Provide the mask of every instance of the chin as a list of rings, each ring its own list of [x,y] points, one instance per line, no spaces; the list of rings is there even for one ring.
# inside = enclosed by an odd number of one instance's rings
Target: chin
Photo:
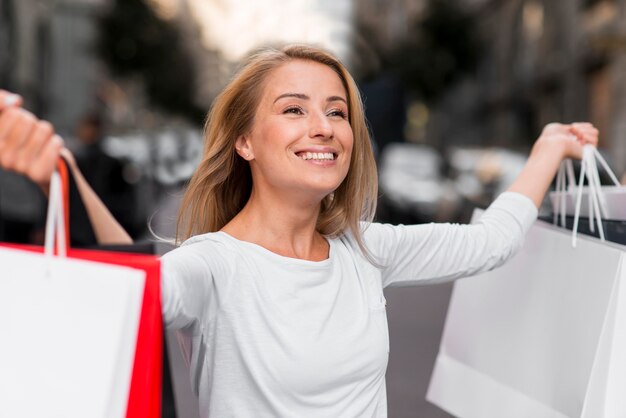
[[[301,193],[303,197],[306,195],[311,196],[317,200],[321,201],[327,196],[333,193],[339,187],[340,183],[333,182],[331,183],[309,183],[305,185],[301,184],[295,187],[300,195]]]

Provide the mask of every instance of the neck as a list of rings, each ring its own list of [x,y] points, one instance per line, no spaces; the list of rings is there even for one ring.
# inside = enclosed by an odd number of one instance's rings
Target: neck
[[[273,196],[269,193],[259,193],[253,188],[250,198],[244,208],[222,230],[238,239],[258,244],[271,251],[284,256],[314,261],[325,260],[328,256],[328,243],[316,228],[321,203],[317,201],[309,201],[283,196]]]

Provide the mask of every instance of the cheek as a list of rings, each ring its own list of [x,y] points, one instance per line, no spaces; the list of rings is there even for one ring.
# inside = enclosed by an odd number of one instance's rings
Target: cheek
[[[342,136],[342,138],[346,138],[342,141],[342,148],[343,146],[345,152],[350,156],[351,156],[354,148],[354,138],[352,130],[349,126],[345,131]]]
[[[354,140],[350,129],[349,135],[343,138],[346,138],[341,144],[343,148],[345,156],[343,167],[343,176],[342,181],[344,181],[347,175],[350,170],[351,162],[354,157],[353,155],[354,151]]]
[[[276,152],[280,149],[284,150],[289,147],[289,145],[301,136],[301,133],[297,126],[293,126],[282,123],[274,123],[272,124],[268,124],[260,128],[255,136],[254,147],[255,145],[255,150],[259,150],[259,152]]]

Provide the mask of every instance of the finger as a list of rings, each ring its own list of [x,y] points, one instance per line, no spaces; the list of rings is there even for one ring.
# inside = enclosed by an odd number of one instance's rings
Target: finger
[[[573,123],[570,129],[573,131],[579,132],[585,134],[593,134],[598,135],[599,133],[598,129],[596,127],[589,123]]]
[[[23,102],[22,97],[16,94],[11,93],[5,90],[0,90],[0,111],[1,111],[8,107],[18,107],[22,106]]]
[[[589,131],[579,131],[573,134],[582,139],[589,139],[593,138],[597,139],[599,135],[598,134],[597,132]]]
[[[585,136],[584,139],[584,143],[589,144],[590,144],[597,147],[598,143],[599,143],[599,139],[597,135],[591,135],[589,136]]]
[[[597,137],[599,133],[599,131],[594,127],[581,127],[571,126],[569,130],[570,133],[582,139],[584,137],[593,137],[593,136]]]
[[[25,174],[27,169],[43,150],[46,143],[51,139],[54,134],[54,130],[51,124],[46,121],[40,121],[36,123],[34,128],[24,144],[17,153],[14,165],[14,171]]]
[[[14,124],[16,123],[19,116],[19,109],[15,108],[11,108],[0,113],[0,155],[2,155],[3,148],[4,148],[7,142],[7,137],[9,133],[13,128]]]
[[[596,129],[595,128],[593,124],[588,122],[575,122],[571,124],[571,126],[579,129],[592,128]]]
[[[7,133],[2,152],[0,155],[0,163],[6,168],[13,169],[17,153],[26,141],[29,135],[34,128],[37,120],[31,113],[21,109],[17,109],[18,115],[12,126],[11,130]]]
[[[597,129],[590,127],[583,128],[579,129],[574,127],[572,127],[571,131],[573,135],[575,135],[581,143],[586,144],[590,144],[597,147],[598,141],[598,135],[599,133]]]
[[[32,163],[27,169],[25,173],[31,180],[43,187],[47,186],[49,184],[51,176],[55,169],[62,148],[64,144],[62,139],[59,135],[54,135],[47,141],[42,150],[32,162]]]
[[[592,135],[598,135],[599,133],[598,129],[592,126],[588,127],[572,126],[570,129],[571,132],[578,132],[583,134]]]

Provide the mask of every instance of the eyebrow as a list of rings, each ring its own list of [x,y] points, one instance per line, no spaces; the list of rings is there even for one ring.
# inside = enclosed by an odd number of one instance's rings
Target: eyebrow
[[[304,94],[298,93],[286,93],[279,95],[274,101],[274,103],[283,98],[291,97],[303,100],[309,100],[310,98],[309,96]],[[331,96],[326,99],[327,102],[340,101],[341,101],[347,104],[347,100],[340,96]]]

